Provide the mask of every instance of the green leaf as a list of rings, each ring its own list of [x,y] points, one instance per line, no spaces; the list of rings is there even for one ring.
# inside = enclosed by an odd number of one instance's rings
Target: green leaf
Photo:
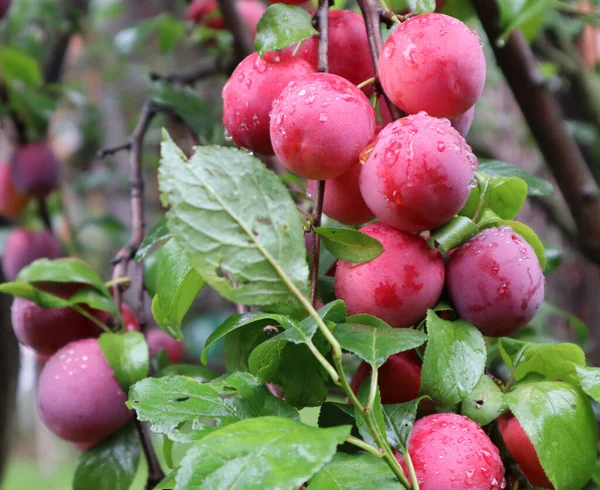
[[[227,372],[242,371],[251,371],[248,364],[249,358],[253,350],[259,345],[269,339],[274,333],[268,333],[260,323],[256,323],[247,327],[234,330],[227,334],[224,339],[224,349],[226,360]]]
[[[117,380],[124,390],[128,391],[131,386],[148,376],[149,368],[149,355],[148,346],[142,333],[133,331],[122,334],[106,333],[102,334],[99,339],[99,344],[109,365],[112,369]]]
[[[600,402],[600,368],[590,367],[583,367],[576,365],[575,367],[579,380],[580,385],[584,392],[598,402]]]
[[[508,338],[503,338],[499,341],[501,356],[510,369],[514,371],[514,378],[518,381],[531,373],[537,373],[550,380],[555,380],[559,378],[573,378],[575,371],[573,365],[586,366],[585,354],[578,345],[570,343],[546,344],[534,344]]]
[[[546,10],[550,10],[551,0],[530,0],[524,1],[504,0],[500,3],[502,15],[502,24],[505,29],[499,38],[497,42],[501,42],[506,40],[512,31],[520,28],[524,33],[527,40],[532,41],[543,27],[544,19]]]
[[[152,248],[158,243],[163,243],[169,240],[171,237],[167,224],[166,217],[163,217],[157,222],[147,234],[139,247],[134,260],[137,262],[145,258]]]
[[[177,44],[185,35],[186,28],[184,22],[176,19],[168,14],[163,16],[158,28],[158,45],[161,52],[165,53],[173,49]]]
[[[388,357],[394,354],[416,348],[424,343],[427,339],[427,335],[422,332],[413,329],[399,328],[388,328],[374,327],[362,324],[343,323],[336,326],[334,333],[342,348],[355,354],[376,368],[384,364]]]
[[[176,479],[178,468],[177,468],[166,476],[153,490],[174,490],[176,483]]]
[[[311,427],[290,419],[275,417],[262,417],[242,421],[225,427],[210,434],[202,439],[197,445],[190,449],[182,461],[176,478],[177,482],[176,490],[186,490],[192,488],[200,488],[204,490],[251,489],[293,489],[300,486],[324,466],[334,455],[338,446],[350,434],[350,427],[346,426],[324,429]]]
[[[150,95],[151,101],[158,106],[172,111],[182,118],[185,123],[199,136],[208,140],[212,135],[214,123],[212,113],[208,104],[201,98],[197,92],[187,87],[176,87],[172,83],[165,81],[156,81],[151,85]]]
[[[212,287],[229,300],[243,304],[259,304],[270,305],[295,299],[292,294],[308,296],[308,271],[302,227],[298,224],[297,211],[288,191],[275,174],[265,168],[261,161],[249,154],[237,149],[208,146],[197,147],[193,157],[187,162],[181,158],[181,152],[165,132],[165,140],[162,144],[162,161],[160,169],[160,190],[168,196],[171,208],[167,216],[169,228],[175,237],[185,248],[192,264],[207,282]]]
[[[515,217],[521,209],[526,200],[527,194],[527,185],[525,181],[516,177],[493,177],[482,174],[477,171],[476,176],[479,186],[472,191],[476,194],[479,190],[479,209],[483,210],[487,208],[503,219],[511,219]]]
[[[486,356],[486,349],[484,340],[479,330],[466,321],[458,320],[453,322],[440,319],[431,309],[427,314],[427,325],[429,340],[424,357],[422,371],[421,392],[430,396],[436,403],[447,406],[455,405],[465,399],[475,386],[481,377],[484,371]]]
[[[159,49],[163,52],[173,49],[181,38],[185,35],[185,26],[183,22],[177,21],[174,17],[169,14],[161,14],[139,23],[132,27],[123,30],[117,33],[114,41],[115,47],[120,54],[127,56],[131,54],[152,34],[158,33],[158,41]]]
[[[198,294],[204,286],[205,282],[197,271],[192,267],[184,250],[176,240],[170,240],[163,248],[159,260],[157,278],[157,293],[153,299],[152,310],[155,319],[159,326],[175,339],[183,340],[183,335],[180,328],[184,317]]]
[[[195,421],[202,418],[213,418],[218,419],[236,416],[235,411],[223,402],[216,387],[182,376],[172,376],[160,378],[147,378],[135,384],[129,391],[129,400],[127,404],[129,408],[136,409],[138,420],[150,422],[152,431],[164,434],[172,440],[182,442],[189,442],[192,437],[181,432],[179,428],[180,424],[189,421]],[[203,427],[200,422],[195,428],[202,429]]]
[[[540,382],[517,385],[506,397],[510,410],[516,417],[535,448],[542,466],[549,479],[557,489],[582,489],[592,475],[596,459],[598,438],[598,426],[589,399],[576,388],[565,383],[555,382]]]
[[[72,258],[54,259],[39,259],[28,266],[22,269],[18,275],[17,280],[23,282],[48,282],[71,283],[85,284],[90,285],[109,297],[111,296],[109,291],[100,277],[97,273],[81,260]]]
[[[268,51],[279,50],[308,38],[318,33],[312,25],[312,17],[306,10],[297,6],[278,4],[270,5],[257,24],[257,34],[255,40],[255,47],[261,57]]]
[[[324,246],[337,258],[346,262],[355,263],[364,263],[373,260],[383,253],[384,249],[382,244],[377,240],[359,231],[349,228],[319,227],[313,230],[320,235]]]
[[[346,323],[358,324],[370,326],[376,328],[392,328],[389,324],[377,317],[371,315],[365,314],[358,314],[349,317],[346,319]]]
[[[133,423],[128,423],[115,434],[84,452],[79,458],[75,472],[73,484],[73,490],[129,490],[135,477],[140,459],[140,440],[136,429]]]
[[[461,405],[461,413],[474,421],[481,426],[485,426],[499,417],[507,408],[503,393],[495,382],[489,376],[483,375],[470,394],[463,401]]]
[[[4,46],[0,48],[0,73],[2,73],[3,81],[12,84],[16,82],[21,83],[28,87],[40,87],[43,81],[42,71],[38,62],[35,58],[19,50]]]
[[[416,4],[415,13],[417,14],[430,13],[435,11],[436,9],[436,4],[435,0],[416,0]]]
[[[206,365],[208,351],[218,340],[226,336],[237,329],[250,325],[259,324],[263,327],[275,324],[283,326],[283,328],[288,329],[295,327],[295,323],[287,317],[282,315],[258,312],[254,312],[243,315],[237,314],[231,316],[215,330],[212,332],[206,341],[201,360]]]
[[[429,398],[423,396],[414,400],[399,404],[395,404],[383,405],[383,415],[385,422],[387,439],[391,446],[402,451],[407,447],[409,437],[414,425],[419,404],[424,398]]]
[[[337,453],[329,463],[310,480],[307,490],[362,490],[366,489],[389,490],[397,490],[401,487],[388,466],[382,459],[368,453],[354,454]]]
[[[563,251],[557,248],[551,247],[544,245],[544,251],[546,262],[546,266],[544,270],[545,275],[551,274],[553,272],[562,264],[564,257]]]
[[[485,159],[480,159],[478,166],[477,171],[483,174],[494,177],[516,177],[525,181],[527,185],[527,194],[530,196],[545,196],[554,194],[554,189],[551,183],[542,178],[538,177],[519,167],[502,161]]]
[[[543,318],[553,315],[555,315],[565,320],[573,330],[579,344],[585,344],[588,339],[589,333],[587,325],[578,317],[548,302],[544,301],[542,304],[537,316],[541,316]]]
[[[432,232],[428,242],[431,247],[434,243],[438,245],[440,252],[444,253],[465,243],[478,233],[478,227],[472,220],[464,216],[457,216],[436,230]]]
[[[283,333],[278,337],[297,344],[308,343],[313,337],[318,328],[317,324],[311,315]],[[325,323],[334,323],[343,322],[346,318],[347,310],[343,301],[339,300],[335,300],[316,311]]]
[[[202,366],[189,364],[170,364],[159,371],[156,375],[156,377],[177,376],[183,376],[188,377],[203,383],[208,382],[218,377],[218,375],[212,371]]]

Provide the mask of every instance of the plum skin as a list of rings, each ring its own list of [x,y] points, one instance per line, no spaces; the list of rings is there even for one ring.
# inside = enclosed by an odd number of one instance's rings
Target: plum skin
[[[411,232],[420,232],[436,228],[453,218],[465,204],[470,194],[477,160],[471,149],[464,139],[450,124],[448,120],[431,117],[423,112],[400,119],[386,126],[376,138],[373,149],[361,171],[360,182],[361,191],[367,205],[382,222],[399,229]]]
[[[498,490],[505,487],[504,468],[498,449],[478,425],[466,417],[453,413],[441,413],[426,416],[416,421],[408,441],[408,449],[421,490],[438,490],[452,488],[461,489],[468,488],[474,490]],[[400,453],[394,452],[406,475],[409,474],[404,458]]]
[[[510,412],[501,416],[498,420],[498,427],[504,441],[509,452],[513,456],[531,484],[536,487],[550,489],[554,488],[545,473],[542,467],[534,447],[518,420]]]
[[[346,172],[358,161],[361,151],[373,139],[375,128],[375,114],[366,96],[350,82],[339,76],[326,73],[313,73],[291,82],[274,102],[271,120],[270,134],[275,153],[281,162],[287,169],[304,178],[319,180],[335,178]]]
[[[154,328],[147,331],[146,335],[146,339],[149,349],[151,355],[153,355],[164,349],[171,363],[177,363],[181,361],[184,351],[184,346],[182,342],[173,338],[166,332],[158,328]]]
[[[403,403],[414,399],[418,397],[420,391],[421,377],[421,365],[414,350],[395,354],[389,357],[385,363],[378,370],[378,385],[380,390],[381,400],[382,404],[394,404]],[[359,366],[352,377],[350,385],[353,391],[357,394],[362,384],[371,374],[371,366],[367,363],[363,361]]]
[[[361,163],[357,163],[346,172],[340,176],[329,180],[326,182],[323,206],[323,212],[328,216],[343,224],[350,225],[356,225],[364,223],[374,218],[373,212],[369,209],[364,200],[360,191],[359,179],[362,168]],[[308,189],[313,198],[316,198],[317,185],[317,181],[312,180],[308,182]]]
[[[345,301],[349,315],[365,313],[377,316],[396,328],[409,327],[424,317],[428,308],[434,307],[443,289],[445,273],[442,257],[437,250],[430,249],[423,238],[393,228],[381,223],[373,223],[362,227],[360,231],[380,241],[385,249],[380,256],[369,262],[361,264],[352,264],[338,260],[335,275],[335,291],[338,298]]]
[[[531,246],[508,226],[497,228],[489,228],[482,231],[452,254],[447,264],[447,286],[449,294],[459,317],[473,324],[486,336],[495,337],[511,335],[529,322],[537,313],[542,303],[544,295],[544,276],[539,262]]]
[[[8,165],[0,163],[0,215],[10,219],[14,219],[19,216],[28,204],[29,202],[29,197],[19,192],[16,188],[10,174],[10,169]]]
[[[224,103],[223,112],[223,121],[227,130],[237,145],[263,155],[274,155],[270,134],[270,115],[274,100],[291,81],[314,72],[311,66],[303,60],[288,54],[275,52],[268,52],[260,58],[257,53],[253,53],[240,62],[223,88],[222,94]]]
[[[393,103],[409,115],[425,110],[432,116],[450,118],[459,116],[473,106],[483,91],[486,75],[485,57],[478,36],[459,20],[442,14],[433,13],[415,16],[402,23],[390,36],[385,43],[379,57],[379,76],[384,91]]]
[[[219,9],[220,8],[217,0],[195,0],[188,6],[185,18],[197,24],[203,24],[216,30],[225,29],[225,25]],[[236,7],[240,16],[247,24],[253,39],[256,35],[256,28],[259,20],[266,10],[266,6],[261,2],[254,0],[237,0]]]
[[[127,395],[115,379],[113,373],[102,352],[97,339],[85,339],[68,344],[56,353],[46,364],[40,375],[38,393],[38,407],[41,419],[47,427],[59,437],[70,442],[91,444],[99,442],[131,420],[133,413],[126,408]]]
[[[61,175],[61,167],[50,147],[44,142],[26,144],[20,147],[14,154],[11,159],[10,165],[11,175],[15,186],[18,191],[28,196],[38,198],[44,198],[52,192],[58,189]]]
[[[15,334],[20,343],[29,347],[44,356],[50,356],[70,342],[87,338],[97,337],[102,333],[102,329],[92,321],[71,308],[53,308],[45,309],[26,299],[15,297],[11,309],[11,319]],[[63,298],[67,298],[86,285],[70,283],[34,283],[39,289]],[[102,318],[103,312],[95,310],[88,310],[92,314]]]
[[[375,76],[369,48],[364,20],[359,13],[347,10],[330,10],[328,16],[328,42],[329,72],[342,77],[357,85]],[[318,70],[318,45],[319,35],[303,40],[296,56],[310,63],[314,70]],[[373,85],[369,84],[362,89],[368,98],[373,94]],[[282,51],[292,54],[298,45],[293,45]]]
[[[12,231],[7,239],[2,259],[2,270],[5,277],[8,281],[14,281],[21,270],[35,261],[42,258],[56,259],[62,255],[62,249],[60,244],[51,232],[47,230],[37,232],[23,228],[19,228]]]

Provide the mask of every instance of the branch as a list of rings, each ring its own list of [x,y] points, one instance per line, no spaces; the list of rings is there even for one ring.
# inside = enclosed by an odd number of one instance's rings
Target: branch
[[[326,181],[321,179],[317,184],[316,194],[311,218],[312,218],[313,235],[311,255],[310,280],[311,282],[311,303],[315,307],[318,295],[318,279],[320,256],[320,235],[313,230],[320,226],[322,217],[324,196]],[[314,17],[314,21],[319,31],[318,58],[318,71],[322,73],[327,73],[329,69],[328,56],[328,48],[329,0],[319,0],[318,8]]]
[[[154,73],[150,73],[150,79],[153,81],[163,81],[185,85],[192,85],[200,80],[214,75],[220,73],[228,73],[233,70],[234,65],[231,60],[225,60],[221,58],[207,58],[202,60],[189,69],[184,72],[173,72],[165,74]]]
[[[375,76],[377,80],[374,86],[376,96],[380,95],[383,96],[393,120],[401,118],[405,115],[401,110],[394,105],[383,91],[380,84],[378,74],[378,60],[383,44],[381,33],[380,22],[381,9],[379,7],[376,0],[358,0],[358,4],[364,18],[372,61],[373,63]]]
[[[237,61],[240,61],[255,51],[254,46],[249,27],[239,14],[237,9],[235,0],[218,0],[223,18],[225,26],[232,34],[234,38],[234,50]]]
[[[512,32],[503,46],[499,46],[496,41],[502,33],[499,22],[499,12],[494,0],[473,0],[473,4],[485,30],[499,66],[503,72],[531,131],[540,149],[562,192],[577,225],[579,243],[581,248],[592,261],[600,264],[600,192],[586,164],[576,143],[569,134],[563,122],[558,104],[544,83],[533,54],[520,31]]]

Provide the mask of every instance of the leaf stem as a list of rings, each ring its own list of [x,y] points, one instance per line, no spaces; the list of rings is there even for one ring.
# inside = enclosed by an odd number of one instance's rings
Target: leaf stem
[[[376,82],[376,78],[374,77],[372,77],[358,84],[356,88],[361,89],[366,86],[370,84],[372,84]]]
[[[74,305],[71,305],[71,309],[72,308],[83,316],[85,317],[101,328],[104,332],[111,333],[111,329],[91,314],[89,313],[82,307],[77,304]]]
[[[408,467],[413,488],[413,490],[420,490],[419,486],[418,479],[415,472],[414,466],[407,448],[403,450],[403,455]]]
[[[131,282],[131,278],[127,276],[123,276],[123,277],[112,279],[104,284],[107,288],[111,288],[113,286],[122,284],[126,284]]]
[[[362,449],[379,458],[384,458],[384,453],[379,449],[374,447],[362,440],[353,436],[348,436],[345,441],[358,447]]]
[[[367,404],[366,411],[372,412],[377,392],[378,382],[378,370],[372,365],[372,371],[370,389],[369,396]]]

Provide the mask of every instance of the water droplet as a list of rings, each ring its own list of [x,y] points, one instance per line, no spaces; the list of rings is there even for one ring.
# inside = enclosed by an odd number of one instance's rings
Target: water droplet
[[[322,112],[321,112],[319,116],[319,120],[322,122],[324,122],[328,120],[328,117],[326,113]]]
[[[234,139],[233,138],[226,128],[224,131],[224,137],[225,141],[230,142]]]
[[[437,150],[440,152],[444,152],[446,148],[445,142],[439,141],[437,143]]]

